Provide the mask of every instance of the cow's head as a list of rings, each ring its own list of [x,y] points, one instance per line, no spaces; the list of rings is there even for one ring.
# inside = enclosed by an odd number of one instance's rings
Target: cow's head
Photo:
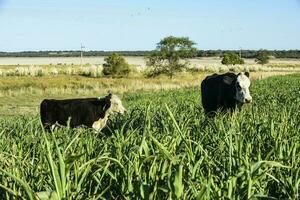
[[[115,95],[110,92],[108,96],[106,97],[109,102],[109,109],[108,107],[107,111],[109,114],[113,114],[117,113],[119,114],[123,114],[127,111],[126,110],[122,104],[121,100],[120,99],[117,95]]]
[[[249,89],[251,82],[249,78],[249,72],[248,72],[243,73],[242,71],[242,73],[237,74],[235,79],[232,79],[232,77],[225,77],[224,80],[225,83],[233,86],[235,92],[234,97],[238,102],[243,103],[250,103],[252,102],[252,98],[250,94],[250,90]]]

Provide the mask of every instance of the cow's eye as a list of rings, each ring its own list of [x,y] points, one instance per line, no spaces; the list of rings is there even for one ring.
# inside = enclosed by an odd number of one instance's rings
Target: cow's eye
[[[238,83],[237,85],[237,89],[240,90],[241,90],[241,87]]]

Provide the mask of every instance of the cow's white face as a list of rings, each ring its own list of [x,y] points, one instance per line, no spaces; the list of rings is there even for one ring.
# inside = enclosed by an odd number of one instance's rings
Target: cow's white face
[[[122,103],[119,97],[115,95],[112,94],[111,97],[110,101],[111,103],[111,107],[110,105],[109,112],[111,113],[115,113],[124,114],[124,113],[126,110],[122,104]]]
[[[235,99],[241,103],[251,103],[252,99],[249,89],[251,82],[249,78],[249,74],[247,77],[244,73],[240,73],[237,78],[235,86],[236,88],[236,94]]]

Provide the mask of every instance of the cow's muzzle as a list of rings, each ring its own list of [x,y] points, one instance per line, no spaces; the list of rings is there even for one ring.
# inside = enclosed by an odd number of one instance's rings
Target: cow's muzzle
[[[252,101],[252,99],[245,99],[245,103],[251,103]]]
[[[125,108],[124,110],[122,110],[118,112],[117,113],[121,115],[125,114],[127,111]]]

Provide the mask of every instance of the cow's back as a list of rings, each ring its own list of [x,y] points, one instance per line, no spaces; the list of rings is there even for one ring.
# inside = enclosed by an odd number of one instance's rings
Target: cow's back
[[[212,75],[207,77],[202,81],[201,86],[201,94],[202,104],[206,113],[217,109],[218,102],[217,102],[220,90],[220,82],[221,78],[219,75],[215,74]]]
[[[40,107],[40,113],[41,121],[44,127],[48,129],[52,126],[51,125],[55,124],[58,119],[61,118],[58,105],[57,105],[56,101],[48,99],[45,99],[41,102]]]
[[[65,126],[69,123],[70,127],[74,127],[78,126],[83,125],[90,127],[92,126],[93,122],[104,116],[104,112],[103,107],[105,105],[105,101],[103,99],[93,98],[89,98],[85,99],[67,99],[63,100],[47,99],[43,100],[40,106],[40,110],[41,120],[44,127],[49,129],[53,124],[57,123]]]
[[[234,88],[234,82],[232,86],[232,84],[226,84],[224,81],[224,77],[228,77],[231,79],[235,79],[236,74],[230,73],[220,75],[216,74],[207,77],[202,81],[201,86],[201,90],[202,104],[205,111],[205,113],[209,113],[213,111],[215,112],[219,109],[225,109],[230,108],[230,109],[235,106],[234,93],[233,94]]]
[[[104,102],[103,102],[98,99],[87,99],[86,101],[82,100],[76,101],[72,101],[65,105],[66,108],[67,106],[68,113],[67,115],[71,117],[70,126],[73,127],[84,125],[92,128],[92,124],[100,118],[103,118],[105,113],[104,112],[103,108],[104,106]]]

